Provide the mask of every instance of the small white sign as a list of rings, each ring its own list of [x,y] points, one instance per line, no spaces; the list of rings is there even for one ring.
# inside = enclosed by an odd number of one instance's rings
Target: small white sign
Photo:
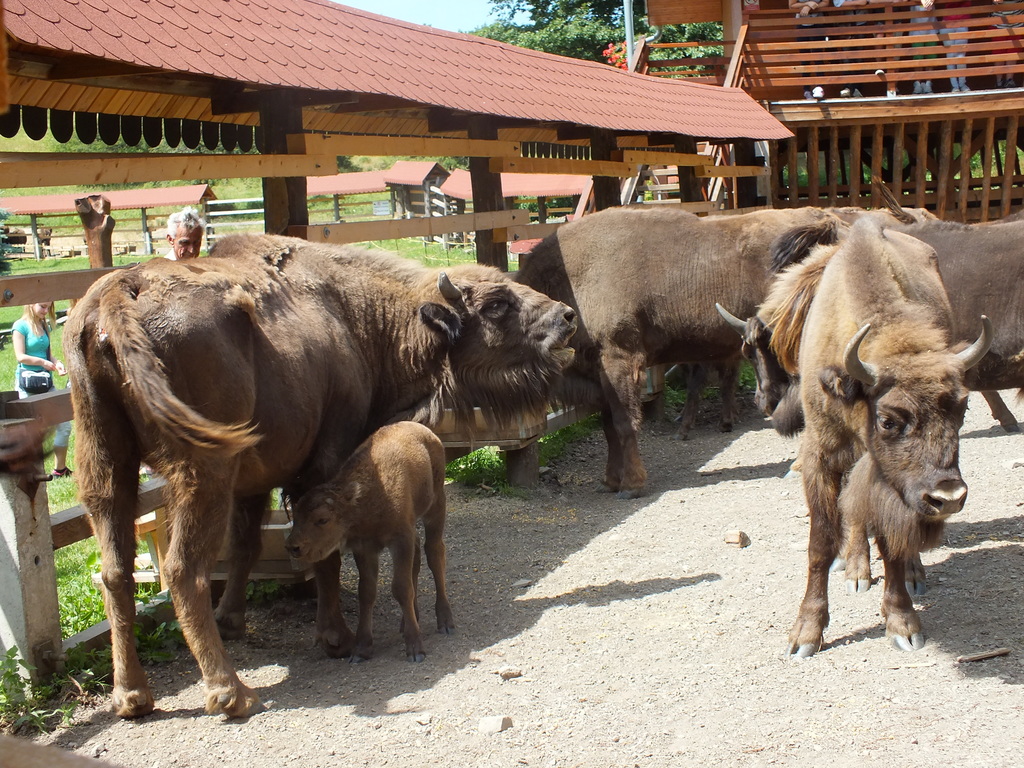
[[[392,214],[390,200],[377,200],[372,202],[373,216],[388,216]]]

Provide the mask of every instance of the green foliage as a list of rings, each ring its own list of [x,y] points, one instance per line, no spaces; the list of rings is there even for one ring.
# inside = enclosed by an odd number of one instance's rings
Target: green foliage
[[[151,631],[145,633],[137,623],[134,627],[137,647],[142,663],[158,663],[170,661],[176,658],[178,650],[183,647],[186,643],[178,620],[167,622],[162,622]]]
[[[446,477],[454,482],[473,487],[484,486],[494,489],[507,490],[509,486],[505,478],[505,460],[503,454],[492,446],[487,446],[455,459],[447,465]]]
[[[270,579],[271,580],[251,581],[246,585],[246,596],[247,602],[254,604],[268,603],[273,601],[280,597],[284,591],[284,586],[276,580]]]
[[[34,668],[22,659],[16,646],[0,657],[0,729],[12,732],[22,729],[37,731],[45,731],[70,722],[74,709],[74,704],[66,701],[55,701],[58,688],[52,685],[33,685],[27,676]]]
[[[597,413],[592,415],[578,422],[571,424],[539,439],[539,461],[542,466],[548,465],[562,456],[569,445],[586,437],[600,428],[600,417]]]

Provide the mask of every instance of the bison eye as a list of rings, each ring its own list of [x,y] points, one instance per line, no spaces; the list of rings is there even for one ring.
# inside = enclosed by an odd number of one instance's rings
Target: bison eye
[[[904,427],[904,423],[896,417],[881,414],[878,418],[878,425],[880,430],[884,433],[890,435],[894,435],[900,433]]]
[[[509,302],[505,300],[499,299],[488,303],[482,310],[484,314],[491,318],[498,318],[504,315],[507,311],[509,307]]]
[[[325,526],[330,520],[326,517],[320,517],[315,520],[315,525],[320,526]]]

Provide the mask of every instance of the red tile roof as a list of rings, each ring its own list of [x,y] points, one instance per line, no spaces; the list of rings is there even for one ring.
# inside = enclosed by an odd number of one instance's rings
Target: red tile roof
[[[576,175],[501,173],[502,194],[506,197],[556,197],[580,195],[585,184],[590,181],[590,177]],[[451,197],[467,200],[473,198],[470,172],[457,168],[441,186],[442,192]]]
[[[722,139],[737,138],[782,139],[792,134],[744,91],[628,73],[610,66],[519,48],[480,37],[411,24],[321,0],[4,0],[4,24],[9,34],[21,43],[55,51],[77,53],[150,68],[238,81],[258,86],[313,89],[395,97],[410,102],[465,112],[535,121],[584,125],[616,131],[661,132]]]
[[[365,172],[351,172],[323,177],[307,177],[307,196],[328,195],[345,195],[384,191],[387,187],[384,178],[384,171],[367,171]]]
[[[114,191],[105,191],[100,193],[110,200],[112,210],[171,207],[198,206],[202,200],[216,199],[216,196],[207,184]],[[40,195],[0,198],[0,207],[18,215],[72,213],[76,210],[75,199],[82,197],[82,193],[64,193],[49,195]]]

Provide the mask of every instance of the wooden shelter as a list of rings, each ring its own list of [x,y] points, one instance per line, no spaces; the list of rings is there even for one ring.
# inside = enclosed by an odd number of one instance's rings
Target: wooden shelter
[[[491,40],[409,24],[339,5],[300,0],[258,6],[239,0],[133,4],[125,0],[92,0],[86,7],[72,0],[5,0],[4,25],[10,50],[12,111],[0,119],[0,137],[23,128],[31,138],[49,134],[64,142],[73,134],[87,142],[145,144],[155,149],[204,146],[214,154],[162,154],[63,158],[59,167],[48,159],[0,156],[0,171],[8,187],[250,176],[263,177],[267,230],[336,241],[357,235],[343,226],[310,228],[306,208],[305,177],[335,174],[337,155],[469,156],[474,182],[473,215],[479,259],[503,265],[506,243],[492,236],[495,226],[503,237],[523,219],[503,210],[498,174],[503,171],[583,174],[594,177],[598,208],[619,203],[619,178],[629,177],[657,151],[699,171],[708,161],[693,152],[697,139],[725,141],[786,138],[790,132],[740,90],[658,80],[601,65],[518,48]],[[428,226],[463,231],[467,222],[431,222]]]
[[[1024,8],[1018,3],[989,4],[937,0],[933,11],[914,10],[914,1],[823,9],[797,20],[786,2],[767,0],[752,4],[742,0],[647,0],[651,23],[682,23],[702,19],[723,21],[728,66],[720,82],[745,89],[794,132],[794,138],[770,145],[771,199],[775,206],[824,205],[876,205],[880,202],[869,180],[880,176],[908,206],[927,207],[941,217],[965,221],[989,221],[1006,215],[1024,203],[1024,178],[1021,155],[1024,69]],[[672,73],[661,69],[648,50],[640,52],[641,70],[655,75]],[[1013,87],[998,87],[1009,79]]]
[[[383,177],[390,194],[392,210],[398,218],[407,218],[440,215],[444,215],[448,213],[441,187],[450,175],[449,171],[434,161],[415,161],[401,160],[395,162],[389,170],[385,171]]]

